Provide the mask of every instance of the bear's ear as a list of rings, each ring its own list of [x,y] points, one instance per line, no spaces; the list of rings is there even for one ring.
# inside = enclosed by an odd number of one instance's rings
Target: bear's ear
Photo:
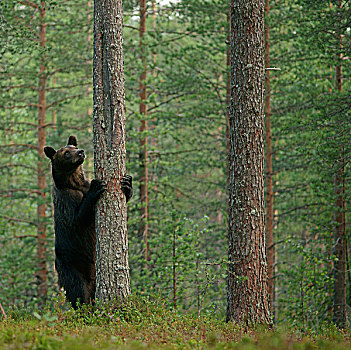
[[[46,156],[50,159],[54,159],[53,158],[56,153],[55,149],[51,148],[53,147],[48,146],[46,147],[44,147],[44,152]]]
[[[68,145],[72,145],[76,147],[77,147],[77,140],[75,136],[70,136],[68,140],[67,146]]]

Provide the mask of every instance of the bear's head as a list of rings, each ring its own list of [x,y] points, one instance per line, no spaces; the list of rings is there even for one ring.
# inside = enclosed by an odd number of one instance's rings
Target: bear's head
[[[85,157],[84,150],[77,148],[77,140],[75,136],[70,136],[68,140],[68,144],[64,147],[63,147],[56,151],[55,149],[49,146],[44,147],[44,152],[47,157],[51,160],[53,169],[60,172],[67,173],[74,172],[84,161]]]

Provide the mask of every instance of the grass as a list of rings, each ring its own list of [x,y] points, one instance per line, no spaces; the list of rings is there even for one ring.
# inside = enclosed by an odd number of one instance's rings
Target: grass
[[[54,306],[41,312],[29,312],[21,310],[13,310],[8,317],[0,321],[0,349],[70,349],[74,350],[105,349],[242,349],[265,349],[269,350],[282,349],[351,349],[350,337],[347,333],[341,332],[332,326],[325,328],[322,335],[306,334],[291,330],[270,330],[262,328],[243,328],[234,324],[203,317],[199,318],[185,315],[181,315],[166,308],[160,299],[152,299],[134,296],[121,305],[114,303],[101,307],[84,307],[77,311],[62,307],[62,300]]]

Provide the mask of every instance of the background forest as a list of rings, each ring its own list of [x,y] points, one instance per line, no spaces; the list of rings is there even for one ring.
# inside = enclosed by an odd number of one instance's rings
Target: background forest
[[[134,178],[134,198],[128,203],[131,289],[142,294],[159,294],[171,307],[187,313],[205,314],[224,319],[226,302],[227,218],[227,132],[229,23],[228,18],[229,2],[221,0],[182,0],[177,2],[141,1],[125,0],[124,5],[124,45],[127,131],[127,171]],[[273,209],[267,205],[267,234],[273,234],[273,279],[274,283],[273,312],[276,323],[288,321],[299,326],[317,329],[325,322],[332,320],[335,266],[338,262],[335,249],[345,236],[347,308],[349,314],[351,303],[350,217],[351,97],[351,8],[348,0],[271,0],[266,10],[266,46],[270,47],[267,61],[266,118],[267,148],[267,179],[272,179],[272,189],[267,181],[267,196],[273,195]],[[45,300],[50,300],[58,293],[54,268],[54,240],[51,193],[52,184],[50,164],[41,151],[44,145],[62,147],[70,135],[76,135],[88,158],[85,162],[85,170],[89,177],[93,177],[92,100],[93,7],[89,0],[57,1],[3,0],[1,4],[0,21],[0,128],[1,140],[0,175],[0,301],[5,310],[15,305],[33,307]]]

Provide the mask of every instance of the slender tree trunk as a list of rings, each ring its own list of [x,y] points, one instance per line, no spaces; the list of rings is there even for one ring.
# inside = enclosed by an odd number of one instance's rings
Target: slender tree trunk
[[[228,253],[229,259],[227,285],[227,321],[232,320],[240,324],[246,324],[257,323],[270,324],[269,307],[267,288],[267,266],[265,242],[263,165],[264,157],[263,131],[264,67],[264,1],[242,0],[232,0],[231,5],[231,87],[230,126],[229,216],[228,220],[229,224],[228,239],[229,246]]]
[[[177,280],[176,267],[177,263],[176,246],[176,237],[177,239],[176,232],[176,228],[174,228],[173,237],[172,253],[173,271],[172,270],[173,274],[173,297],[174,309],[177,309]]]
[[[38,150],[39,154],[37,174],[38,188],[40,192],[39,197],[40,204],[38,204],[37,211],[38,218],[37,237],[38,251],[37,249],[38,259],[38,296],[40,300],[45,300],[47,296],[47,273],[46,250],[46,206],[45,202],[46,196],[45,191],[47,186],[44,168],[44,160],[45,158],[43,150],[46,142],[46,131],[45,127],[46,111],[46,74],[45,59],[42,57],[39,69],[39,86],[38,103],[39,107],[38,112]],[[46,35],[45,10],[45,2],[42,1],[39,9],[40,13],[39,41],[41,49],[45,49]]]
[[[121,178],[126,173],[125,126],[125,103],[122,23],[123,19],[121,0],[94,0],[94,60],[93,64],[94,106],[93,110],[94,122],[94,162],[96,178],[101,179],[107,184],[107,191],[98,203],[96,217],[97,246],[96,267],[96,298],[101,301],[106,301],[117,298],[126,298],[130,293],[128,253],[127,220],[126,201],[121,189]]]
[[[270,301],[271,311],[273,311],[274,299],[274,275],[273,271],[274,263],[274,251],[273,228],[274,211],[273,210],[273,189],[272,168],[272,164],[271,119],[271,110],[270,99],[271,95],[270,84],[270,70],[266,68],[265,83],[266,90],[265,97],[265,127],[266,149],[265,155],[266,171],[266,234],[268,273],[268,293]],[[270,45],[269,28],[268,23],[266,23],[265,30],[265,67],[270,69]],[[269,13],[269,0],[265,0],[265,14],[267,19]]]
[[[344,175],[345,167],[345,157],[344,146],[341,140],[340,150],[338,160],[336,163],[336,173],[334,177],[334,183],[336,202],[335,201],[336,208],[334,222],[335,220],[335,243],[334,247],[337,260],[334,264],[334,312],[333,316],[335,324],[340,328],[344,328],[346,324],[346,231],[345,208],[345,179]],[[337,93],[341,93],[343,89],[342,78],[342,70],[341,63],[342,55],[340,52],[339,57],[339,62],[336,66],[336,87]],[[339,34],[339,49],[342,50],[342,38]],[[338,127],[342,127],[342,120],[338,126]],[[341,10],[341,1],[339,1],[339,6]]]
[[[141,59],[143,70],[140,76],[139,83],[139,94],[140,100],[139,111],[142,119],[139,131],[141,136],[140,139],[140,199],[141,203],[140,212],[140,233],[144,239],[145,247],[145,260],[148,261],[148,163],[147,150],[148,152],[147,135],[148,128],[147,119],[147,106],[145,102],[147,95],[146,87],[147,65],[146,57],[145,38],[144,36],[146,31],[146,0],[139,0],[140,4],[140,25],[139,29],[140,47]]]
[[[229,4],[227,15],[227,37],[226,44],[227,42],[226,59],[226,67],[227,71],[226,80],[226,104],[227,108],[226,119],[226,145],[227,167],[227,193],[229,188],[229,179],[230,157],[230,133],[229,112],[231,96],[231,47],[230,43],[231,37],[231,15],[230,17],[231,9]]]
[[[156,31],[156,0],[152,0],[152,17],[153,19],[152,24],[152,28],[155,33]],[[152,56],[154,65],[156,64],[157,56],[157,54],[156,53],[152,53]],[[157,71],[153,70],[153,75],[156,76],[155,72]]]
[[[55,107],[52,112],[52,128],[55,133],[57,129],[57,111]],[[53,86],[56,87],[56,77],[53,77]]]

